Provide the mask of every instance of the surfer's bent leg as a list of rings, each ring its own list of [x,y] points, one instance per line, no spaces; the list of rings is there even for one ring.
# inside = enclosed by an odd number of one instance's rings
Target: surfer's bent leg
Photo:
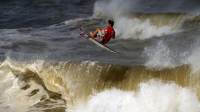
[[[90,35],[92,38],[96,38],[97,37],[97,33],[101,30],[97,28],[94,32],[90,32]]]

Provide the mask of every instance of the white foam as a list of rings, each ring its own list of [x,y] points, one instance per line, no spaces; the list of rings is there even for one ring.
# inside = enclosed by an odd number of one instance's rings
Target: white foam
[[[169,34],[175,32],[172,29],[172,27],[165,25],[167,26],[162,26],[158,27],[158,26],[152,24],[148,19],[144,21],[142,21],[136,18],[132,19],[123,17],[121,18],[116,19],[116,23],[115,27],[118,34],[119,38],[124,39],[142,39],[140,40],[147,39],[153,37],[158,37],[160,36]]]
[[[80,21],[93,19],[93,17],[89,17],[85,18],[79,18],[67,20],[63,23],[66,25],[70,25],[77,24],[77,22],[81,22]]]
[[[197,97],[194,92],[186,88],[183,88],[177,85],[172,83],[167,84],[159,81],[149,81],[151,82],[143,83],[141,84],[138,91],[135,92],[125,91],[114,89],[104,91],[97,94],[93,96],[86,102],[85,103],[75,107],[73,110],[75,112],[199,112],[200,110],[200,102],[199,102]]]

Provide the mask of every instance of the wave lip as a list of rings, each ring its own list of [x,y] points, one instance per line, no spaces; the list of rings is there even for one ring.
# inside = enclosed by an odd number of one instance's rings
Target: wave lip
[[[13,112],[13,111],[20,112],[25,112],[29,111],[38,112],[46,110],[63,110],[64,112],[65,106],[64,100],[62,100],[61,95],[58,93],[53,92],[47,89],[42,79],[38,76],[36,72],[22,66],[29,66],[24,63],[17,63],[8,59],[7,58],[0,66],[0,81],[1,79],[0,88],[1,89],[0,96],[1,102],[0,106],[0,110],[2,111]],[[34,66],[34,65],[35,64],[31,65]]]

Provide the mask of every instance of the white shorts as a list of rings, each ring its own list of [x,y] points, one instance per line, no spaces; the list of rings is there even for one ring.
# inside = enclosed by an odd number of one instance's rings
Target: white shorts
[[[105,33],[102,31],[100,32],[98,32],[97,35],[96,40],[99,42],[101,42],[103,39]]]

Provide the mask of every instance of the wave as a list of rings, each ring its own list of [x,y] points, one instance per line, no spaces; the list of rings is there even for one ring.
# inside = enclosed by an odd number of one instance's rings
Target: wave
[[[183,31],[184,29],[188,27],[192,27],[196,26],[200,23],[199,14],[194,13],[174,12],[167,11],[161,12],[163,11],[153,12],[137,11],[133,10],[137,5],[139,1],[135,1],[135,2],[128,0],[125,3],[123,0],[119,0],[113,1],[115,0],[112,0],[108,1],[98,1],[95,3],[94,12],[94,17],[113,18],[115,21],[115,27],[119,36],[119,38],[124,39],[142,39],[140,40],[148,39],[154,37],[160,37],[166,35],[172,34]]]
[[[32,62],[23,62],[13,61],[8,59],[1,63],[0,72],[2,74],[1,78],[2,82],[1,86],[2,94],[9,94],[8,97],[13,100],[8,101],[5,95],[1,95],[2,102],[7,102],[4,104],[11,104],[14,106],[11,109],[17,108],[22,109],[21,107],[32,108],[38,109],[36,105],[41,105],[41,102],[47,101],[54,99],[55,108],[66,108],[65,105],[70,109],[79,103],[87,100],[90,95],[114,88],[120,89],[122,91],[136,91],[141,83],[151,80],[159,80],[164,83],[172,82],[181,87],[186,88],[184,87],[194,90],[194,92],[200,99],[200,89],[198,85],[200,84],[200,77],[199,73],[194,74],[192,75],[191,69],[188,65],[184,65],[172,68],[167,68],[159,70],[157,69],[150,69],[143,66],[127,66],[107,64],[103,64],[95,62],[83,61],[85,62],[74,62],[70,61],[62,62],[54,62],[39,60]],[[23,97],[23,102],[16,103],[17,99]],[[12,85],[5,86],[10,83]]]
[[[125,39],[142,39],[140,40],[148,39],[154,37],[161,37],[166,35],[170,35],[176,33],[181,32],[188,29],[192,28],[199,25],[200,21],[199,16],[193,16],[181,14],[172,14],[165,13],[161,14],[133,14],[133,15],[128,17],[124,16],[115,18],[116,25],[115,27],[117,31],[120,38]]]
[[[118,17],[114,17],[115,23],[114,29],[115,28],[118,39],[136,39],[143,40],[148,39],[154,37],[163,37],[167,35],[173,35],[173,34],[182,32],[185,30],[196,27],[200,22],[199,15],[190,15],[179,13],[134,13],[131,15],[125,15]],[[95,30],[95,28],[99,27],[103,27],[105,26],[107,17],[97,16],[99,15],[94,15],[94,16],[87,18],[79,18],[65,21],[65,25],[67,25],[67,27],[75,27],[80,28],[78,27],[83,26],[88,31]]]

